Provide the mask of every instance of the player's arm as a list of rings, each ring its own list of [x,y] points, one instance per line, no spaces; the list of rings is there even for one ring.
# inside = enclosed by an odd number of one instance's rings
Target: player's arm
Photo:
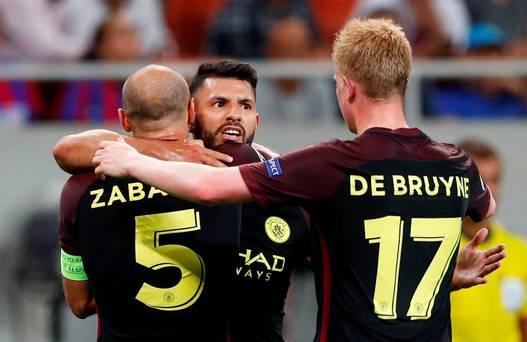
[[[83,319],[95,313],[96,313],[96,306],[94,297],[93,297],[88,279],[84,269],[82,258],[80,255],[70,254],[61,248],[61,271],[63,278],[63,287],[65,298],[73,314],[79,318]]]
[[[230,156],[211,150],[205,148],[199,144],[186,141],[167,141],[148,139],[144,139],[127,136],[123,136],[115,132],[99,129],[86,131],[76,134],[69,135],[60,139],[53,149],[53,154],[58,165],[65,171],[74,174],[93,170],[92,159],[99,146],[100,142],[105,140],[116,141],[120,136],[128,143],[142,153],[160,159],[167,160],[186,161],[205,164],[215,166],[224,166],[224,162],[231,162],[232,158]]]
[[[84,319],[97,312],[95,299],[92,294],[90,286],[88,281],[77,281],[63,278],[63,287],[66,300],[73,314],[80,319]]]
[[[99,175],[103,174],[115,177],[132,177],[161,189],[176,197],[194,202],[206,204],[232,203],[250,201],[252,197],[237,167],[225,168],[216,168],[204,165],[182,162],[168,162],[149,157],[142,154],[121,140],[117,142],[107,141],[101,143],[102,148],[96,152],[93,162],[96,167],[95,172]]]
[[[451,290],[457,290],[487,283],[487,281],[485,277],[499,268],[501,265],[500,261],[506,257],[505,249],[505,245],[497,245],[484,251],[481,251],[477,249],[480,244],[484,242],[488,235],[488,230],[485,228],[481,228],[472,239],[458,254],[456,265],[451,283]]]

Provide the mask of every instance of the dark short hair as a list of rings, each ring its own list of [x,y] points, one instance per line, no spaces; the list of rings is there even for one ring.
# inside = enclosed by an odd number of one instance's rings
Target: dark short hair
[[[257,71],[249,64],[234,60],[224,60],[217,62],[207,62],[201,64],[189,87],[191,96],[201,87],[205,79],[213,77],[224,78],[232,78],[248,82],[252,87],[254,95],[256,96],[256,88],[258,80],[257,75]]]
[[[488,143],[482,140],[474,138],[470,138],[463,141],[457,145],[472,157],[474,158],[487,159],[500,159],[499,152],[498,154],[497,150]]]

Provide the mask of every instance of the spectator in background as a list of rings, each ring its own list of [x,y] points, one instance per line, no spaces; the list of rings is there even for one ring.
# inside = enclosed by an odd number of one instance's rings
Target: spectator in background
[[[486,22],[497,26],[503,33],[507,41],[514,42],[517,40],[525,40],[527,37],[527,2],[524,0],[503,0],[499,1],[493,0],[465,0],[472,20],[474,22]]]
[[[2,34],[2,44],[0,44],[0,61],[18,61],[22,60],[39,61],[54,61],[75,60],[81,57],[89,47],[98,22],[97,16],[89,12],[82,13],[76,21],[71,20],[72,16],[79,12],[84,1],[80,0],[0,0],[0,26]]]
[[[334,105],[332,85],[326,79],[279,79],[275,80],[261,80],[260,89],[257,99],[258,108],[266,117],[284,120],[299,118],[311,120],[318,120],[337,111]],[[276,22],[269,30],[266,49],[266,56],[269,60],[278,59],[302,59],[314,56],[315,42],[310,32],[308,23],[298,18],[288,18]]]
[[[58,96],[52,112],[54,118],[68,121],[87,122],[117,122],[115,113],[122,103],[121,94],[122,82],[114,80],[85,80],[67,82]],[[97,32],[93,45],[87,56],[88,60],[107,62],[121,62],[132,61],[140,57],[142,49],[142,40],[135,25],[124,12],[122,8],[115,8],[110,13],[109,17],[101,26]]]
[[[5,80],[0,80],[0,125],[18,125],[23,124],[30,120],[39,120],[44,114],[44,104],[40,87],[36,82],[30,81],[13,80],[9,81]]]
[[[465,218],[463,224],[461,244],[462,249],[480,228],[485,227],[489,229],[488,239],[479,247],[483,249],[498,243],[506,245],[507,253],[507,259],[497,271],[487,277],[488,281],[487,285],[474,287],[468,291],[456,291],[451,293],[451,309],[453,341],[460,342],[492,342],[496,341],[505,342],[514,342],[527,341],[527,302],[526,298],[527,284],[527,245],[522,239],[506,230],[495,218],[487,219],[475,224],[470,218]],[[459,146],[471,156],[477,165],[484,181],[491,190],[498,206],[501,193],[502,163],[500,156],[493,147],[482,141],[474,139],[462,142]]]
[[[309,2],[318,28],[320,32],[321,49],[320,49],[319,54],[324,57],[330,58],[332,46],[336,35],[345,24],[348,19],[358,0],[348,0],[344,1],[340,0],[310,0]]]
[[[510,118],[525,117],[527,113],[526,101],[527,97],[527,87],[524,80],[520,78],[512,78],[492,78],[472,79],[440,84],[430,89],[427,98],[429,108],[425,111],[434,116],[466,118]],[[507,56],[506,39],[499,28],[493,25],[485,23],[476,23],[471,28],[469,38],[469,47],[467,53],[461,58],[468,59],[481,60],[502,58]]]
[[[165,15],[167,24],[173,37],[177,40],[178,50],[178,57],[183,58],[199,58],[203,56],[207,29],[211,21],[222,6],[226,0],[194,0],[190,1],[174,0],[165,0]]]
[[[421,57],[438,57],[447,56],[457,51],[465,51],[470,21],[466,7],[462,0],[359,0],[353,12],[352,16],[356,17],[389,18],[403,27],[412,45],[414,55]]]
[[[206,49],[209,54],[220,56],[227,56],[239,58],[264,58],[267,44],[268,33],[273,24],[282,19],[295,18],[303,20],[309,28],[309,34],[317,40],[318,33],[310,6],[305,0],[229,0],[220,11],[208,30]]]

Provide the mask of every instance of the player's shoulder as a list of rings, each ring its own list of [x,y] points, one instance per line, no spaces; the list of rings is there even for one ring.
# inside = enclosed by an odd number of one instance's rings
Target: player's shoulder
[[[96,177],[94,173],[90,172],[91,173],[84,173],[72,175],[66,182],[63,188],[63,193],[83,193],[89,186],[91,184],[96,181]]]
[[[326,141],[308,145],[298,150],[313,153],[321,153],[321,154],[325,153],[343,151],[348,149],[352,146],[357,144],[352,140],[347,140],[333,139]]]
[[[258,151],[248,144],[223,144],[215,147],[215,150],[222,153],[227,154],[233,158],[233,162],[227,165],[230,166],[236,166],[251,163],[258,162],[262,159]]]

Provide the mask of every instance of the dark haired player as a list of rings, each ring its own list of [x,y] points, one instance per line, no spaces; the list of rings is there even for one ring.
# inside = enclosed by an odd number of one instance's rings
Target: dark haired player
[[[242,207],[242,221],[239,258],[234,270],[236,277],[231,297],[230,320],[231,342],[262,342],[283,341],[282,330],[285,300],[287,295],[292,271],[305,263],[310,252],[310,236],[304,212],[297,207],[287,205],[273,206],[263,210],[254,203],[245,203]],[[229,60],[201,64],[189,88],[196,107],[196,125],[193,131],[195,138],[202,139],[206,147],[215,147],[224,143],[252,144],[259,118],[255,106],[257,79],[256,70],[248,64]],[[252,154],[244,152],[245,159],[234,161],[239,165],[272,158],[266,151],[253,149],[247,145],[243,147],[232,145],[222,145],[222,152],[235,151],[239,149],[252,150]]]
[[[455,268],[465,264],[456,259],[463,217],[467,215],[478,221],[494,213],[495,203],[471,158],[455,146],[435,141],[417,129],[408,127],[403,110],[403,97],[411,66],[411,47],[401,28],[386,20],[357,20],[349,22],[339,35],[334,46],[336,92],[343,117],[349,129],[360,136],[350,141],[332,141],[312,146],[266,162],[221,169],[187,163],[165,162],[142,155],[123,142],[104,142],[94,158],[97,172],[115,176],[133,176],[189,200],[206,203],[256,200],[261,206],[285,202],[302,206],[311,214],[312,224],[319,232],[321,266],[316,272],[319,307],[316,341],[451,341],[449,289]],[[482,283],[486,274],[498,266],[503,252],[483,254],[484,264],[473,279],[475,283]]]

